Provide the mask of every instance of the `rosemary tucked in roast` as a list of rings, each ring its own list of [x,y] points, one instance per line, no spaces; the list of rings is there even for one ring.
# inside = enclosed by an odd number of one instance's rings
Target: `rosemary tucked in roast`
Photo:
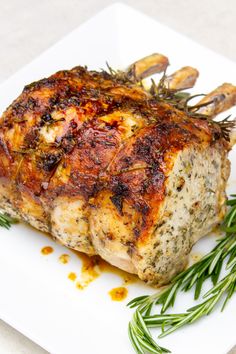
[[[171,90],[165,86],[165,82],[167,77],[165,72],[157,86],[154,80],[152,80],[152,84],[150,89],[150,93],[158,100],[167,102],[172,105],[179,110],[183,111],[190,117],[195,118],[202,119],[207,121],[209,125],[218,125],[224,138],[228,141],[230,140],[230,133],[235,126],[236,122],[235,119],[230,119],[232,115],[229,115],[225,118],[219,121],[214,121],[211,116],[209,116],[198,111],[202,108],[210,105],[214,103],[214,99],[206,102],[193,105],[189,105],[189,102],[197,97],[206,96],[205,94],[197,94],[192,96],[188,93],[183,91],[182,89],[178,90]]]
[[[182,87],[173,89],[168,86],[168,77],[166,74],[166,68],[161,78],[157,84],[152,78],[151,81],[151,85],[149,89],[145,89],[158,101],[166,102],[171,105],[175,108],[179,110],[184,112],[188,117],[201,119],[207,121],[208,124],[211,125],[219,126],[221,131],[222,136],[228,141],[230,140],[230,134],[232,130],[236,124],[236,119],[231,119],[231,115],[229,115],[225,118],[218,121],[213,120],[214,114],[210,115],[201,112],[201,108],[215,106],[219,103],[222,98],[222,95],[216,95],[210,100],[203,100],[204,102],[192,105],[189,105],[190,101],[198,97],[204,97],[208,95],[204,94],[198,94],[192,95],[185,91],[187,87]],[[110,75],[112,75],[115,79],[124,83],[135,83],[143,87],[143,77],[136,74],[134,69],[132,65],[128,71],[117,71],[110,67],[109,63],[106,63]]]
[[[226,203],[231,207],[221,227],[226,233],[224,237],[220,239],[214,249],[199,261],[175,277],[169,286],[162,291],[151,296],[143,296],[136,298],[129,302],[128,306],[132,308],[137,308],[129,325],[129,336],[135,350],[138,354],[147,353],[154,353],[158,354],[170,352],[169,350],[158,345],[153,338],[149,328],[161,328],[160,339],[187,324],[191,324],[202,317],[211,313],[222,298],[224,298],[222,312],[226,304],[236,290],[236,194]],[[203,295],[201,303],[189,309],[185,313],[171,314],[165,314],[166,310],[174,305],[177,293],[181,291],[187,291],[191,289],[195,286],[194,299],[198,299],[201,293],[202,285],[209,278],[212,280],[213,286],[208,292]],[[226,274],[220,281],[219,279],[223,263],[227,257],[225,268]],[[161,305],[160,313],[154,314],[152,311],[155,305]]]

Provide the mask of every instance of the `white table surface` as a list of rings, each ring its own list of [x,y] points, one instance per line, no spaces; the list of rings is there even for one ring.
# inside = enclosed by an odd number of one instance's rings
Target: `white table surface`
[[[0,83],[30,61],[51,45],[99,11],[113,2],[108,0],[0,0],[0,43],[1,47],[0,58]],[[235,43],[236,35],[235,25],[236,13],[236,0],[177,0],[125,0],[124,2],[136,8],[153,17],[157,20],[190,37],[196,41],[236,61],[236,47]],[[47,352],[0,320],[0,354],[46,354]],[[229,353],[236,354],[236,350]]]

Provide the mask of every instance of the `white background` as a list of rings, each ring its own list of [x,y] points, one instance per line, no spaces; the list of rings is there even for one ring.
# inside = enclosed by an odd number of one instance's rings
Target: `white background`
[[[29,62],[48,47],[104,7],[113,2],[108,0],[88,0],[84,1],[74,0],[42,0],[38,1],[30,0],[0,0],[0,70],[0,81],[4,80],[21,67]],[[125,2],[175,29],[187,35],[196,41],[236,61],[235,30],[236,4],[234,0],[209,0],[205,1],[187,0],[130,0]],[[45,354],[46,352],[4,323],[0,321],[0,353]]]

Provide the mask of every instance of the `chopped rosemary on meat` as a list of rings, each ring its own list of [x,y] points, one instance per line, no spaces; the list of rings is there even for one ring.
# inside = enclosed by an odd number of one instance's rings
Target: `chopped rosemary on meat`
[[[192,323],[213,311],[223,297],[224,301],[221,310],[222,312],[228,301],[232,296],[236,290],[236,194],[226,203],[230,208],[221,227],[226,233],[224,237],[218,240],[217,244],[213,250],[204,256],[201,260],[194,264],[174,278],[169,286],[160,292],[150,296],[144,296],[138,297],[129,302],[128,306],[136,309],[132,319],[129,324],[129,337],[137,354],[146,353],[154,353],[158,354],[170,352],[169,350],[161,347],[157,344],[153,338],[149,328],[161,328],[161,333],[159,339],[171,333],[185,325]],[[198,299],[201,293],[203,283],[210,278],[214,286],[209,291],[202,296],[202,302],[183,313],[171,314],[165,314],[166,310],[174,305],[177,294],[182,291],[187,291],[191,289],[195,286],[194,299]],[[225,269],[226,274],[220,281],[219,279],[223,265],[226,259]],[[155,314],[152,313],[153,309],[157,304],[161,306],[159,313]]]
[[[4,214],[0,213],[0,227],[3,227],[7,229],[10,229],[11,225],[17,222],[17,220],[11,217],[6,214]]]

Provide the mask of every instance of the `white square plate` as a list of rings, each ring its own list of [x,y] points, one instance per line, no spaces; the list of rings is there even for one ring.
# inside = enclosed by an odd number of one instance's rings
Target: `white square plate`
[[[83,291],[79,291],[66,277],[71,270],[79,274],[81,265],[79,259],[68,250],[23,224],[18,224],[9,231],[0,228],[0,316],[4,320],[50,352],[58,354],[76,353],[85,354],[117,354],[133,352],[127,336],[127,325],[132,313],[125,305],[125,302],[112,302],[107,294],[110,289],[121,285],[121,279],[113,274],[104,274]],[[0,86],[0,113],[4,110],[21,91],[24,85],[49,75],[58,70],[85,64],[94,69],[105,68],[106,60],[114,68],[123,68],[135,60],[154,52],[159,52],[168,56],[171,63],[170,72],[184,65],[190,65],[198,68],[201,74],[194,92],[206,92],[227,81],[236,83],[236,64],[197,44],[142,14],[122,4],[116,4],[109,7],[71,33]],[[236,310],[236,295],[222,314],[218,310],[204,320],[180,330],[160,341],[161,345],[171,349],[174,354],[204,354],[208,353],[225,354],[236,342],[235,326]],[[129,285],[129,299],[154,291],[140,283]],[[207,252],[214,243],[214,235],[200,241],[194,251]],[[186,308],[192,305],[192,294],[180,294],[175,311],[179,311],[183,303]],[[232,192],[236,179],[236,151],[231,152],[232,170],[230,186]],[[51,245],[55,250],[52,255],[45,257],[40,254],[40,249],[46,245]],[[66,265],[59,264],[58,258],[61,253],[69,253],[72,260]]]

